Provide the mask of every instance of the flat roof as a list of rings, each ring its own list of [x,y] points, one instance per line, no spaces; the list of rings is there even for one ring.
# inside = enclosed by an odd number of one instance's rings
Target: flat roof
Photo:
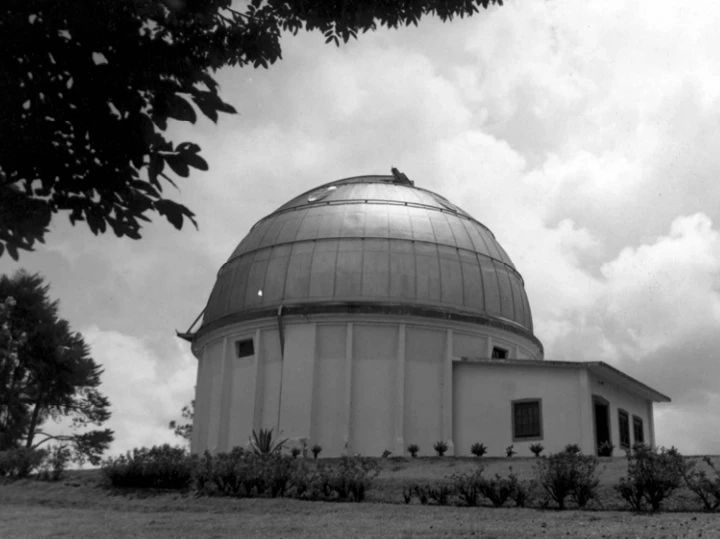
[[[596,376],[630,389],[655,402],[672,402],[669,397],[645,384],[616,368],[602,361],[569,361],[547,360],[515,359],[496,359],[462,356],[461,360],[497,367],[521,367],[566,369],[571,368],[587,370]]]

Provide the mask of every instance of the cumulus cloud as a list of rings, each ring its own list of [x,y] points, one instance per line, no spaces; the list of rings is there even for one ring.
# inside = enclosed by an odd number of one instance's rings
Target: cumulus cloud
[[[197,363],[193,356],[184,346],[177,344],[167,351],[170,358],[158,356],[143,339],[110,330],[102,330],[94,325],[82,330],[96,361],[104,368],[102,389],[111,402],[112,417],[106,425],[115,431],[115,440],[110,453],[118,454],[133,448],[164,443],[178,445],[182,441],[168,429],[169,420],[180,419],[181,406],[192,401]]]

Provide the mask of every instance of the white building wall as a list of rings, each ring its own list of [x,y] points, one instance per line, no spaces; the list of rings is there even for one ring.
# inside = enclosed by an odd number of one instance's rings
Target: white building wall
[[[312,404],[315,361],[316,350],[315,325],[311,324],[288,325],[284,331],[284,354],[282,360],[282,386],[280,427],[283,431],[282,436],[291,440],[305,439],[310,435],[313,409]]]
[[[338,455],[343,453],[347,434],[347,408],[344,404],[346,392],[346,358],[348,333],[346,324],[335,324],[331,325],[319,324],[316,333],[316,354],[312,400],[312,415],[311,428],[308,443],[317,443],[323,447],[323,452],[328,455]]]
[[[417,444],[420,448],[420,454],[434,454],[432,447],[436,441],[442,439],[442,408],[440,404],[443,398],[441,381],[444,375],[444,361],[446,332],[418,327],[409,326],[406,330],[406,349],[404,391],[404,445],[402,452],[408,444]]]
[[[353,354],[352,360],[351,433],[349,449],[352,453],[377,456],[385,450],[393,450],[395,436],[394,425],[396,360],[398,341],[397,328],[389,325],[376,325],[354,324]]]
[[[567,443],[579,443],[585,453],[593,453],[591,424],[582,423],[581,418],[588,415],[582,413],[583,402],[589,404],[588,395],[582,395],[579,370],[566,369],[496,365],[461,360],[453,365],[453,429],[455,445],[455,455],[470,455],[470,446],[476,442],[486,444],[489,456],[505,456],[505,448],[512,444],[519,456],[532,456],[528,446],[539,441],[545,448],[545,453],[561,451]],[[512,425],[512,400],[541,398],[542,440],[520,441],[513,440]]]
[[[238,324],[213,332],[194,345],[194,351],[199,357],[193,451],[229,451],[233,446],[246,446],[253,429],[272,428],[276,434],[297,443],[321,444],[324,457],[352,453],[379,455],[386,449],[396,455],[405,453],[407,445],[415,443],[421,447],[421,454],[434,454],[432,444],[443,439],[453,446],[453,356],[489,356],[494,344],[509,347],[512,358],[533,349],[530,341],[495,328],[445,321],[371,315],[339,316],[283,317],[284,354],[281,350],[278,322],[275,318]],[[254,341],[254,356],[238,358],[234,343],[250,338]],[[510,346],[514,338],[521,344]]]

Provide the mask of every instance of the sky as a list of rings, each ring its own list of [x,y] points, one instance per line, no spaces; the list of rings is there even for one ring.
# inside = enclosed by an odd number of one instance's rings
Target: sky
[[[22,269],[43,274],[60,303],[60,313],[90,344],[94,358],[105,367],[102,388],[113,404],[109,426],[117,433],[110,454],[159,443],[181,443],[166,426],[193,397],[197,365],[188,343],[175,337],[175,330],[186,330],[205,305],[219,268],[254,223],[297,194],[335,179],[365,174],[388,174],[395,165],[419,186],[440,193],[490,227],[524,277],[537,335],[544,344],[546,360],[606,361],[672,398],[672,403],[655,406],[656,442],[687,454],[720,453],[720,97],[720,5],[715,2],[533,0],[506,0],[505,5],[447,24],[427,18],[416,28],[370,32],[343,46],[326,45],[318,32],[283,38],[283,59],[269,69],[228,69],[217,73],[222,97],[236,107],[238,115],[223,115],[218,122],[172,123],[173,140],[199,142],[211,169],[180,180],[172,197],[194,210],[200,227],[177,231],[158,216],[144,230],[142,241],[92,235],[85,225],[71,226],[64,215],[56,216],[45,244],[16,261],[0,256],[0,273]]]

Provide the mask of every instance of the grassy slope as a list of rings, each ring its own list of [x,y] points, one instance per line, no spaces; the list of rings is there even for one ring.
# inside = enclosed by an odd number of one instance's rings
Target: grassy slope
[[[605,537],[720,536],[720,518],[716,515],[671,512],[653,516],[635,515],[626,511],[573,511],[559,512],[551,510],[442,507],[400,504],[400,490],[407,481],[430,481],[475,468],[476,460],[447,459],[389,459],[381,461],[383,470],[368,499],[395,503],[340,504],[291,500],[244,500],[194,497],[175,493],[148,494],[140,492],[117,494],[100,486],[100,474],[96,471],[71,472],[65,480],[53,483],[26,480],[0,486],[0,537],[88,537],[92,536],[137,537],[251,536],[256,537],[425,536],[559,537],[564,536]],[[506,473],[509,465],[519,477],[532,477],[533,458],[506,459],[482,459],[487,474]],[[606,500],[614,496],[611,486],[626,471],[624,458],[602,459],[601,496]],[[682,507],[688,500],[681,492],[668,507]]]

